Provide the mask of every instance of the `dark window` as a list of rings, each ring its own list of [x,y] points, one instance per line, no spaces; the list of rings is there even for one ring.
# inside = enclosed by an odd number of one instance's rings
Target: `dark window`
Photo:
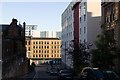
[[[36,57],[38,57],[37,54]]]
[[[27,46],[27,41],[25,41],[25,42]]]
[[[84,13],[84,21],[86,21],[86,15]]]
[[[30,47],[28,47],[29,52],[30,51]]]

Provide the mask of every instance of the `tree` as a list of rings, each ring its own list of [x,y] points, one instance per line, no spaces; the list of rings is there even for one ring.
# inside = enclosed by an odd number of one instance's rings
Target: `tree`
[[[99,39],[95,42],[95,44],[97,48],[92,50],[91,49],[92,56],[93,54],[92,58],[92,62],[94,67],[98,67],[102,69],[104,69],[108,68],[106,69],[110,68],[111,65],[113,65],[113,60],[115,59],[116,55],[116,42],[114,38],[114,30],[112,29],[113,30],[108,30],[107,31],[106,26],[102,25],[101,29],[102,27],[102,33],[96,37]]]
[[[74,48],[73,44],[71,47],[71,44],[68,50],[68,55],[71,56],[72,61],[73,63],[72,62],[73,66],[74,72],[77,74],[81,72],[82,68],[86,66],[90,66],[90,53],[87,51],[91,45],[89,45],[85,43],[81,43],[77,46],[79,47]]]

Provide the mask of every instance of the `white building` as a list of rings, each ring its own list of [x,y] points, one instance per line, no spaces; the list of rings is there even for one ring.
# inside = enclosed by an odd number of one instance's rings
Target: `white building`
[[[79,16],[79,23],[80,21],[79,26],[80,24],[79,31],[79,35],[80,33],[79,38],[80,43],[84,43],[84,42],[88,43],[93,44],[92,48],[96,48],[95,47],[94,41],[96,41],[96,38],[99,33],[100,35],[101,28],[100,30],[101,26],[100,23],[101,25],[101,2],[97,1],[99,2],[95,1],[97,2],[91,2],[87,1],[89,2],[84,2],[84,0],[80,0],[82,1],[79,3],[79,11],[80,9],[79,13],[80,11]]]
[[[26,25],[25,32],[25,36],[40,37],[40,32],[41,31],[37,30],[37,25]]]
[[[40,31],[40,37],[47,38],[61,38],[61,31],[53,32],[55,31]]]
[[[71,58],[70,60],[66,54],[68,53],[65,53],[65,49],[67,49],[68,48],[71,41],[74,40],[74,32],[73,21],[74,23],[73,18],[73,9],[72,11],[73,2],[71,2],[62,14],[61,18],[62,16],[62,24],[61,22],[62,28],[62,39],[61,37],[62,41],[62,52],[61,50],[62,54],[62,62],[65,63],[63,64],[68,63],[67,65],[71,66],[70,65],[72,64],[69,64],[71,62]]]
[[[68,65],[66,66],[71,66],[72,62],[70,58],[66,55],[65,54],[65,47],[68,48],[70,43],[71,45],[72,41],[74,41],[73,44],[74,44],[74,48],[80,43],[89,43],[93,44],[92,48],[95,48],[94,41],[96,41],[96,37],[99,33],[100,35],[100,28],[101,24],[100,26],[101,18],[100,19],[101,15],[101,2],[99,1],[91,2],[87,0],[81,0],[78,2],[79,1],[75,2],[71,2],[62,14],[62,61]]]

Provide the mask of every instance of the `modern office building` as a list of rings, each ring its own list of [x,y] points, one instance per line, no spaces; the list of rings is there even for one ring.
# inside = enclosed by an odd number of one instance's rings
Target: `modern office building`
[[[105,26],[107,32],[112,34],[110,35],[114,37],[113,38],[116,42],[116,48],[117,46],[119,50],[120,48],[120,1],[118,2],[102,2],[101,6],[102,4],[102,25]],[[120,58],[118,55],[117,57],[114,61],[115,65],[115,70],[120,73]]]
[[[78,47],[79,43],[88,44],[93,44],[92,48],[96,48],[95,47],[94,41],[96,41],[96,37],[99,33],[100,35],[101,29],[100,30],[101,22],[101,2],[99,1],[91,2],[83,0],[79,0],[81,1],[75,1],[71,2],[62,14],[62,47],[63,45],[62,50],[62,61],[68,65],[69,66],[71,66],[72,63],[71,58],[70,60],[68,56],[66,56],[65,51],[66,48],[69,48],[69,44],[73,43],[74,47],[74,48]]]
[[[79,34],[79,32],[74,31],[74,21],[72,20],[74,20],[73,16],[73,12],[72,8],[74,4],[75,3],[71,2],[62,14],[61,19],[62,17],[62,22],[61,20],[62,24],[61,22],[62,28],[62,38],[61,36],[62,42],[62,60],[63,64],[71,65],[71,59],[68,59],[68,55],[67,57],[65,51],[69,46],[69,44],[70,44],[73,39],[74,41],[74,32]],[[78,37],[77,39],[79,39]]]
[[[36,65],[44,63],[50,63],[48,62],[53,61],[53,63],[60,63],[61,59],[61,40],[57,38],[38,38],[30,37],[26,37],[26,43],[27,53],[26,54],[29,59],[30,59],[30,63],[35,62],[36,64]]]
[[[0,74],[2,75],[0,75],[3,80],[6,79],[20,77],[18,76],[25,75],[28,71],[27,72],[28,68],[26,55],[25,52],[26,54],[25,47],[25,24],[24,22],[23,27],[19,25],[17,25],[17,21],[16,19],[12,19],[12,21],[9,26],[9,24],[3,25],[5,24],[0,25],[0,39],[2,43],[0,45],[2,50],[0,50],[1,51],[0,56],[0,61],[1,65],[0,66],[1,67]]]

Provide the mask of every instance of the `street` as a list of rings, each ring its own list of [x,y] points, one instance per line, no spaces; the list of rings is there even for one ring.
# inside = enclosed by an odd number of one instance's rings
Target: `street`
[[[49,70],[51,67],[50,65],[40,65],[42,66],[35,67],[36,74],[35,75],[33,79],[34,80],[57,80],[57,75],[55,76],[50,76],[50,74],[46,72],[46,70],[47,66]]]
[[[49,65],[40,65],[35,67],[35,71],[34,71],[30,73],[29,73],[22,78],[22,80],[57,80],[57,75],[51,76],[50,73],[45,72],[47,71],[46,68],[50,69],[52,67]],[[56,66],[55,64],[54,66]]]

